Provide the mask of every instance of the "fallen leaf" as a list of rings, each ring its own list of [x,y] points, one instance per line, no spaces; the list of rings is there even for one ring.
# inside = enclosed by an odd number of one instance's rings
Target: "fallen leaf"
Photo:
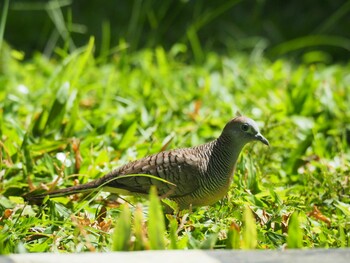
[[[331,219],[330,219],[321,213],[322,212],[318,209],[316,205],[314,205],[312,211],[308,213],[308,217],[309,216],[316,218],[316,219],[324,222],[328,224],[329,227],[331,223]]]

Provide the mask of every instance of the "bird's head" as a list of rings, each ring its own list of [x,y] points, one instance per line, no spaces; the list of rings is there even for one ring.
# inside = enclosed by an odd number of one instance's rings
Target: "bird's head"
[[[268,146],[269,146],[269,143],[267,139],[261,134],[256,122],[249,118],[242,116],[238,116],[227,123],[223,130],[222,135],[227,136],[234,142],[242,144],[242,146],[252,141],[259,141]]]

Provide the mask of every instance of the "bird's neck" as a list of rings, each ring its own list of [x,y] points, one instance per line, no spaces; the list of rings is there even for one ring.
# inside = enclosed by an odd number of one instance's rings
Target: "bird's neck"
[[[220,134],[222,135],[215,141],[215,145],[213,149],[213,153],[218,157],[225,161],[228,167],[228,168],[233,169],[236,163],[240,153],[245,145],[240,141],[234,141],[231,137],[224,134]]]
[[[222,185],[227,185],[231,182],[234,169],[235,169],[236,162],[243,147],[242,143],[232,141],[230,137],[222,135],[220,137],[211,143],[210,148],[211,146],[210,156],[208,156],[208,162],[206,168],[207,175],[214,178],[217,180],[217,184]]]

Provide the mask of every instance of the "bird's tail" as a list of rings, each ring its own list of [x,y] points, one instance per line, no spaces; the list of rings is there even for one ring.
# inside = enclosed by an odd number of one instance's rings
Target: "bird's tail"
[[[38,193],[38,191],[33,191],[26,194],[23,197],[25,200],[31,203],[41,203],[46,196],[55,197],[57,197],[86,192],[94,190],[98,190],[101,185],[97,182],[99,180],[97,180],[84,184],[70,187],[62,189],[52,191],[43,193]]]

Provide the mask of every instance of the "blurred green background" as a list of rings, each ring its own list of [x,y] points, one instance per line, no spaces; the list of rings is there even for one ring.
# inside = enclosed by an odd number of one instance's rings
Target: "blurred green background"
[[[198,62],[203,61],[203,54],[208,50],[224,53],[236,51],[248,51],[263,50],[269,58],[274,59],[281,56],[288,56],[307,63],[319,62],[330,63],[337,61],[347,61],[350,56],[350,1],[338,0],[279,1],[275,0],[244,0],[189,1],[137,0],[104,1],[92,0],[54,0],[50,1],[34,0],[11,0],[4,39],[16,49],[23,50],[29,57],[37,50],[51,57],[57,45],[72,50],[87,43],[92,34],[96,39],[96,55],[104,54],[124,40],[132,51],[148,47],[161,46],[168,50],[176,43],[182,43],[189,49],[187,53]]]

